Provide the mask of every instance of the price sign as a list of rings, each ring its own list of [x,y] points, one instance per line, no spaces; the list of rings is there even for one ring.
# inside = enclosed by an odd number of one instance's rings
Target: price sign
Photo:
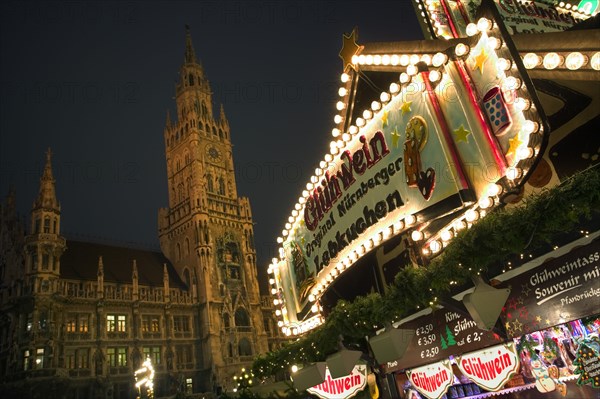
[[[412,341],[403,357],[387,365],[387,373],[405,368],[418,366],[446,358],[451,355],[456,355],[499,343],[502,339],[491,332],[478,329],[476,324],[466,312],[460,313],[443,309],[414,320],[403,325],[402,328],[411,328],[416,331]]]

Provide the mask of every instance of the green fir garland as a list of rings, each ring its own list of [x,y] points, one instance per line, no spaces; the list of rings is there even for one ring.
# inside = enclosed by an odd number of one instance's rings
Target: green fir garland
[[[364,342],[364,337],[372,335],[387,323],[396,321],[426,307],[435,305],[437,298],[449,297],[452,286],[465,284],[478,274],[486,273],[489,269],[505,262],[510,256],[542,248],[548,245],[560,234],[574,230],[583,218],[591,219],[593,214],[600,211],[600,167],[594,167],[571,177],[560,185],[529,196],[518,206],[498,208],[482,219],[470,229],[461,231],[438,257],[434,258],[427,267],[406,267],[400,271],[385,295],[373,294],[356,298],[353,302],[339,301],[323,325],[301,338],[276,351],[258,357],[253,364],[253,373],[260,378],[266,378],[288,370],[292,365],[322,361],[330,354],[338,350],[338,336],[343,335],[346,342]]]

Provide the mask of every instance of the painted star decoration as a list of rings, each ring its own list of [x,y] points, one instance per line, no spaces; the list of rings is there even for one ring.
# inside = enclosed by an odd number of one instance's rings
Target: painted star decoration
[[[413,101],[406,101],[401,105],[400,109],[403,115],[406,113],[412,112],[411,108],[412,102]]]
[[[542,320],[541,316],[537,315],[539,316],[536,316],[536,320],[539,324]]]
[[[526,283],[522,285],[522,289],[521,292],[526,296],[528,296],[531,290],[531,289],[527,283]]]
[[[390,134],[392,138],[392,144],[396,149],[398,146],[398,142],[401,136],[397,129],[397,126],[395,126],[393,131],[390,132]]]
[[[346,71],[349,67],[354,69],[354,65],[352,61],[352,57],[360,52],[365,46],[359,46],[356,42],[358,33],[355,27],[349,35],[343,34],[343,44],[341,49],[339,55],[342,60],[343,64],[343,70]]]
[[[462,141],[468,143],[468,136],[470,133],[469,131],[465,129],[463,125],[461,125],[458,129],[454,130],[453,134],[454,133],[456,140],[457,143]]]
[[[509,139],[509,148],[506,154],[507,155],[513,153],[511,154],[516,154],[516,151],[518,147],[522,144],[522,142],[518,136],[520,136],[518,134],[513,137],[514,138]]]
[[[521,331],[523,326],[523,325],[517,318],[513,323],[513,327],[515,332],[517,331]]]
[[[384,128],[388,126],[388,120],[389,110],[384,110],[386,111],[383,111],[381,119],[382,123],[382,127]]]
[[[488,55],[484,48],[482,46],[481,50],[477,56],[475,56],[475,64],[473,69],[479,69],[481,74],[483,74],[483,71],[484,65],[488,57]]]

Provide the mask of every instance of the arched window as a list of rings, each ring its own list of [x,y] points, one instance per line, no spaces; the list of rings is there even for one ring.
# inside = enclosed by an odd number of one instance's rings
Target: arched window
[[[186,236],[185,241],[185,255],[189,255],[190,251],[190,243],[188,238]]]
[[[207,186],[208,192],[214,192],[214,188],[212,176],[209,173],[207,176],[207,182],[208,188]]]
[[[234,344],[230,343],[228,345],[228,353],[229,357],[233,357],[233,345]]]
[[[242,308],[238,308],[235,313],[235,325],[239,327],[241,326],[244,327],[248,327],[250,326],[250,322],[248,314],[246,310]]]
[[[188,77],[189,81],[189,85],[192,86],[194,85],[194,76],[190,73]]]
[[[218,184],[219,188],[218,194],[223,195],[225,195],[225,185],[224,180],[221,176],[218,180]]]
[[[246,338],[242,338],[239,342],[238,347],[239,356],[252,356],[252,349],[250,341]]]
[[[219,129],[219,136],[222,140],[224,136],[223,134],[223,130],[221,129]]]
[[[191,286],[191,281],[189,269],[185,268],[183,273],[184,281],[188,288]]]
[[[44,220],[43,232],[46,233],[50,233],[50,219],[49,217],[45,217]]]
[[[180,260],[181,258],[181,247],[179,243],[177,243],[176,246],[176,260]]]
[[[217,136],[217,132],[216,127],[213,126],[212,129],[213,135],[216,136]]]

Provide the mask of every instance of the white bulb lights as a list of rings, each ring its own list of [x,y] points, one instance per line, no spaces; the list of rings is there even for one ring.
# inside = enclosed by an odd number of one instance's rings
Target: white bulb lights
[[[496,28],[491,20],[481,19],[475,24],[470,24],[466,31],[474,39],[467,39],[474,49],[464,43],[460,43],[443,52],[427,54],[363,54],[354,58],[359,65],[389,65],[398,66],[398,80],[389,84],[389,89],[370,101],[365,109],[354,108],[347,96],[350,92],[355,93],[349,82],[358,77],[359,69],[341,75],[340,79],[344,86],[337,89],[341,99],[334,104],[338,112],[334,117],[330,150],[319,164],[293,210],[277,243],[284,244],[290,235],[300,234],[306,205],[317,189],[325,187],[326,176],[333,176],[341,166],[336,154],[356,148],[365,127],[380,129],[397,122],[397,117],[387,105],[391,100],[396,104],[399,95],[420,95],[426,81],[442,84],[431,84],[436,90],[454,79],[451,67],[454,62],[472,66],[473,59],[484,50],[491,62],[487,63],[484,70],[468,73],[494,74],[497,84],[501,87],[513,119],[509,138],[519,135],[517,143],[522,142],[508,157],[510,164],[505,173],[507,180],[518,180],[528,169],[528,161],[539,151],[538,138],[532,141],[527,136],[543,130],[536,118],[536,111],[520,78],[518,67],[506,54],[508,50],[501,40],[488,31]],[[441,252],[459,230],[469,227],[484,216],[501,201],[502,185],[491,183],[479,188],[477,202],[461,216],[436,232],[427,223],[427,219],[417,220],[416,214],[405,214],[409,207],[392,220],[391,214],[387,226],[372,226],[347,247],[325,260],[315,278],[315,283],[308,296],[310,312],[305,320],[297,321],[295,313],[288,318],[285,302],[286,292],[282,292],[279,279],[286,274],[277,270],[278,264],[283,261],[283,267],[288,268],[283,251],[269,268],[270,275],[276,275],[268,280],[272,287],[271,292],[277,296],[273,303],[279,307],[277,315],[282,317],[278,324],[287,336],[301,334],[322,323],[320,298],[345,271],[376,247],[410,228],[410,239],[428,256],[433,256]],[[536,54],[532,52],[525,55],[523,61],[527,68],[568,69],[594,68],[600,64],[600,53],[593,54],[584,52]],[[416,103],[402,112],[416,112]],[[426,71],[419,71],[422,62],[431,67]],[[450,51],[454,51],[455,56],[448,66]],[[380,70],[370,66],[367,70]]]

